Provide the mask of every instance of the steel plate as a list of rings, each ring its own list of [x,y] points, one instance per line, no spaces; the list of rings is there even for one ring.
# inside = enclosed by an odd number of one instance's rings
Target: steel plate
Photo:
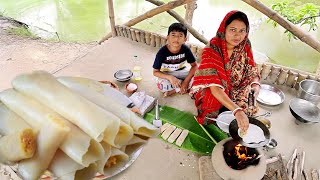
[[[273,106],[279,105],[280,104],[284,102],[285,96],[283,92],[279,89],[270,85],[265,84],[261,84],[261,87],[258,98],[257,99],[258,102],[264,105]]]

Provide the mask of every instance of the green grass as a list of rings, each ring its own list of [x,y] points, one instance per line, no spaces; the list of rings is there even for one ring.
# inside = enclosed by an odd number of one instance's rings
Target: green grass
[[[10,34],[16,35],[18,36],[29,37],[33,39],[37,39],[38,37],[30,32],[29,30],[23,27],[18,27],[14,28],[11,28],[7,29],[7,32]]]

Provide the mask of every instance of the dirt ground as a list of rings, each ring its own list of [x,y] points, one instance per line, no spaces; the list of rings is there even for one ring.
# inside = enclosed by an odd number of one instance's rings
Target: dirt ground
[[[41,39],[34,39],[30,37],[24,37],[7,33],[9,32],[6,29],[20,26],[11,20],[1,17],[0,18],[0,90],[2,90],[10,87],[10,81],[18,74],[25,72],[29,72],[33,70],[39,70],[41,69],[53,73],[57,72],[67,66],[74,61],[84,56],[94,48],[98,44],[94,42],[85,44],[74,43],[60,42],[49,41]]]

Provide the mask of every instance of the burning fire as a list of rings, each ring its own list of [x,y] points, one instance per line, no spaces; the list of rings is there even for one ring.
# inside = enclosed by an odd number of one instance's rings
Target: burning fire
[[[247,163],[247,161],[254,159],[257,157],[257,154],[252,154],[248,153],[248,148],[245,146],[240,145],[242,144],[237,144],[234,148],[234,153],[229,152],[228,154],[231,158],[231,156],[236,156],[238,158],[239,162],[237,164],[239,165],[245,163]]]
[[[248,151],[247,147],[240,145],[242,144],[237,144],[235,147],[235,155],[237,155],[239,159],[240,159],[244,161],[248,160],[249,159],[255,158],[256,156],[256,154],[251,155],[253,156],[248,155]]]

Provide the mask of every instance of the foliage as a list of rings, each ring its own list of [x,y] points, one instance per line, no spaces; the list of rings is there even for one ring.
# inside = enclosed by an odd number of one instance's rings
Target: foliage
[[[20,36],[29,37],[30,37],[34,39],[37,39],[38,37],[31,33],[27,28],[23,27],[15,27],[13,28],[8,28],[7,31],[10,35],[11,34]]]
[[[294,5],[287,2],[279,2],[277,3],[272,5],[272,9],[281,15],[285,17],[289,21],[293,23],[294,24],[300,24],[300,26],[309,26],[309,31],[314,30],[312,31],[316,31],[318,27],[317,24],[317,17],[320,17],[320,6],[318,6],[312,3],[307,3],[303,5],[299,6]],[[287,35],[290,41],[292,38],[297,39],[290,31],[286,30],[285,32]],[[268,22],[272,22],[273,26],[276,27],[277,23],[271,19],[268,19]]]

